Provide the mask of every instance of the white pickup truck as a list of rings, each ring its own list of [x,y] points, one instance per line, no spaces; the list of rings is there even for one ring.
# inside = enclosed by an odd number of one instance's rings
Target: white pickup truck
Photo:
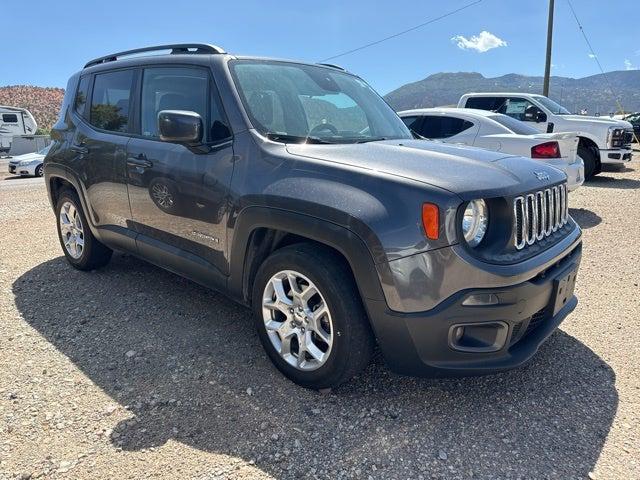
[[[458,104],[458,108],[471,108],[499,112],[528,123],[541,132],[575,132],[579,138],[578,155],[583,159],[585,167],[585,178],[588,179],[600,172],[602,164],[622,165],[631,160],[632,154],[633,126],[628,122],[611,118],[573,115],[566,109],[552,100],[542,95],[523,93],[469,93],[462,96]]]

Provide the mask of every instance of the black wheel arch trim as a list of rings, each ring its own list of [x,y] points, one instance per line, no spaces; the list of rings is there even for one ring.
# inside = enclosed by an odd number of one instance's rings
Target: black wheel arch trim
[[[242,210],[236,220],[233,239],[229,253],[230,274],[228,288],[230,294],[248,303],[250,287],[247,283],[249,274],[249,265],[246,261],[248,248],[252,233],[261,228],[276,230],[304,237],[332,248],[339,252],[349,264],[365,307],[369,300],[385,300],[380,281],[380,269],[389,269],[387,264],[376,265],[370,250],[362,238],[348,228],[329,221],[305,214],[270,207],[252,206]]]

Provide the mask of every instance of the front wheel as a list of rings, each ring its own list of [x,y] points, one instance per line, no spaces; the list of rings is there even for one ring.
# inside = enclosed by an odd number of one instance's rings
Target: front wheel
[[[350,270],[342,258],[330,250],[308,244],[295,244],[276,251],[266,259],[257,272],[253,287],[252,302],[256,324],[261,341],[271,360],[284,375],[301,386],[314,389],[333,388],[346,381],[364,369],[370,360],[374,345],[374,339],[357,289]]]
[[[43,165],[41,164],[37,166],[35,170],[35,176],[38,177],[42,177],[43,175]]]
[[[596,154],[593,149],[583,145],[578,146],[578,155],[583,159],[584,165],[584,170],[585,180],[589,180],[595,175],[599,172],[599,162]]]

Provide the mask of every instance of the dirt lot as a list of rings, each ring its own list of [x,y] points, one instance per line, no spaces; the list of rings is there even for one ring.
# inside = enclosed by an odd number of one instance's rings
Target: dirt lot
[[[388,372],[380,358],[355,381],[329,395],[303,390],[284,379],[271,365],[260,346],[246,311],[215,293],[120,253],[105,270],[85,274],[69,268],[63,259],[42,180],[3,180],[0,188],[0,478],[172,478],[197,479],[232,478],[340,478],[423,479],[434,478],[619,479],[640,478],[640,256],[640,164],[636,160],[623,172],[607,172],[571,196],[571,212],[584,229],[584,256],[577,289],[580,305],[527,367],[501,375],[478,378],[434,380],[399,377]]]

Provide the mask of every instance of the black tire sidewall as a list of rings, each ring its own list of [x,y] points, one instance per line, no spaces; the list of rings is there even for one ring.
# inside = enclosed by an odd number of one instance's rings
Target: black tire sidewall
[[[578,155],[583,159],[585,171],[584,175],[586,180],[590,179],[596,174],[597,170],[597,160],[595,155],[593,151],[589,148],[585,146],[578,146]]]
[[[34,172],[36,177],[42,177],[43,175],[43,165],[41,164],[36,167],[35,172]]]
[[[277,252],[265,261],[258,271],[253,286],[252,302],[254,318],[260,339],[269,357],[280,371],[292,381],[309,388],[329,388],[341,382],[348,367],[352,353],[350,348],[353,344],[353,328],[348,320],[351,315],[360,313],[353,311],[353,293],[347,289],[346,293],[338,291],[349,279],[333,279],[336,273],[332,267],[331,262],[318,264],[314,260],[287,248]],[[331,314],[333,330],[333,342],[331,354],[324,365],[314,371],[301,371],[288,364],[275,349],[267,333],[262,316],[262,298],[265,286],[272,276],[281,270],[294,270],[305,276],[315,284],[324,298]]]

